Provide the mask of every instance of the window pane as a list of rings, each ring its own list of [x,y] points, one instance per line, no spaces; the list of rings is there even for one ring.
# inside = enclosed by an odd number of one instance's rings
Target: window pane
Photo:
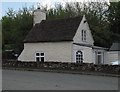
[[[40,58],[38,57],[36,57],[36,61],[40,61]]]
[[[86,31],[84,31],[84,40],[86,40]]]
[[[98,52],[98,54],[101,54],[101,52]]]
[[[44,56],[44,53],[41,53],[41,56]]]
[[[86,31],[84,29],[84,35],[86,35]]]
[[[82,42],[84,40],[82,36]]]
[[[44,62],[44,57],[41,57],[41,62]]]
[[[83,55],[82,51],[77,51],[76,54],[76,62],[78,63],[82,63],[83,61]]]
[[[84,37],[84,33],[82,29],[82,40],[84,40],[83,37],[84,39],[83,35]]]
[[[82,37],[84,33],[84,30],[82,30]]]
[[[39,56],[40,54],[41,53],[36,53],[36,56]]]
[[[84,41],[86,41],[86,38],[84,38]]]

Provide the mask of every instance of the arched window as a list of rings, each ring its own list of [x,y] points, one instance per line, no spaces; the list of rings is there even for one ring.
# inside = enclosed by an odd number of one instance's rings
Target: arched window
[[[76,63],[83,63],[83,52],[79,50],[79,51],[76,52]]]

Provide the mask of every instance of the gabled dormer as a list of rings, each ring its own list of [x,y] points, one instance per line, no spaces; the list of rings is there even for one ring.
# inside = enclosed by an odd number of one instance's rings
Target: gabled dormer
[[[93,37],[92,36],[91,31],[88,24],[86,19],[85,16],[86,15],[84,15],[81,22],[80,23],[80,24],[75,35],[73,39],[74,43],[78,43],[83,44],[93,45],[94,43]]]

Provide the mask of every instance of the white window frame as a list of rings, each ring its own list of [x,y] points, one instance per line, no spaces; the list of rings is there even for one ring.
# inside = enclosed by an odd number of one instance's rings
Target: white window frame
[[[83,56],[83,52],[80,50],[77,50],[75,53],[75,57],[76,63],[83,63],[84,61],[83,60],[84,56]],[[78,58],[79,62],[78,60],[77,62],[77,52],[80,51],[82,54],[79,55],[82,57],[78,57],[79,59]]]
[[[36,57],[37,58],[39,58],[39,61],[38,62],[44,62],[45,60],[45,53],[44,52],[35,52],[35,59],[36,63],[37,61]],[[41,61],[42,56],[44,59],[44,61]],[[43,57],[42,55],[41,57],[41,53],[44,53]],[[36,55],[38,53],[39,53],[39,56]]]
[[[82,30],[82,34],[81,32],[82,36],[82,41],[86,41],[87,39],[87,31],[86,30]]]

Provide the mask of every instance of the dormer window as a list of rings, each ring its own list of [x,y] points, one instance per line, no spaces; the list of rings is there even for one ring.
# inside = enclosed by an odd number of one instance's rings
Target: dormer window
[[[86,30],[82,30],[82,41],[86,41]]]

